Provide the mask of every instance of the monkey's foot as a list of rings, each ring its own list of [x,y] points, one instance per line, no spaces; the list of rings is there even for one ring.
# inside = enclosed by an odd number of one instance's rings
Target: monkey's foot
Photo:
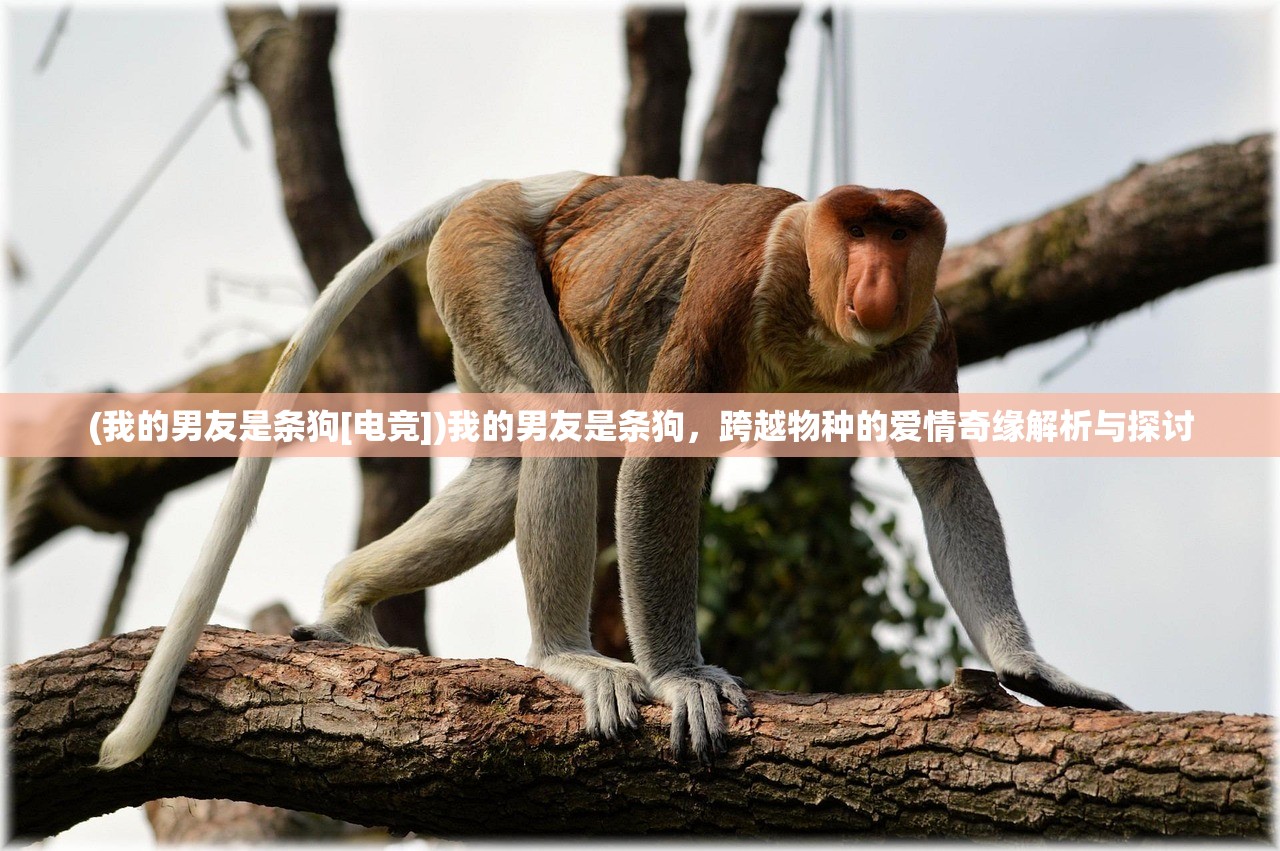
[[[549,676],[570,686],[583,696],[586,720],[586,732],[594,738],[617,739],[622,729],[636,729],[642,722],[637,703],[649,701],[649,694],[646,679],[636,665],[609,658],[590,651],[554,653],[541,658],[536,666]]]
[[[391,647],[379,633],[370,611],[337,618],[326,619],[310,624],[295,626],[289,635],[298,642],[314,640],[353,644],[391,650],[406,655],[420,655],[420,651],[411,647]]]
[[[701,763],[709,763],[714,755],[723,754],[727,749],[727,731],[720,700],[727,700],[735,709],[739,717],[751,717],[753,713],[740,681],[722,669],[714,666],[702,665],[688,671],[660,675],[650,680],[650,686],[659,700],[671,707],[672,715],[670,738],[673,754],[678,761],[687,755],[686,740],[691,742],[693,751]]]
[[[1000,683],[1011,690],[1032,698],[1047,706],[1088,708],[1107,710],[1129,710],[1128,706],[1111,694],[1090,688],[1076,682],[1057,669],[1038,659],[1022,672],[1007,670],[998,673]]]

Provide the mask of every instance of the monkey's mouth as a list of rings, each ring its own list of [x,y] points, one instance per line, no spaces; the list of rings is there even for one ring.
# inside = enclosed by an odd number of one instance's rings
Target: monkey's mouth
[[[901,305],[896,308],[891,322],[879,328],[869,328],[860,321],[856,309],[852,303],[844,305],[841,327],[837,329],[838,335],[848,343],[873,348],[879,348],[891,342],[900,335],[897,330],[900,321]]]

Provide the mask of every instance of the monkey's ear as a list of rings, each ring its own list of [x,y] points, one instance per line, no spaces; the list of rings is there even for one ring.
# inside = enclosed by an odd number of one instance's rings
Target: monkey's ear
[[[811,262],[808,253],[813,223],[813,209],[816,202],[796,202],[783,209],[774,220],[765,241],[765,260],[760,292],[776,306],[781,303],[791,303],[795,292],[808,290],[812,294]]]
[[[804,268],[803,275],[814,310],[821,321],[832,333],[839,333],[837,315],[841,290],[849,262],[847,251],[849,237],[835,212],[824,196],[816,201],[789,208],[788,213],[794,209],[794,226],[801,241]]]

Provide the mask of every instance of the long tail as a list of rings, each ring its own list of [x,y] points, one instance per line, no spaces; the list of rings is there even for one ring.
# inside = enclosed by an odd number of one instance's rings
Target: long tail
[[[231,562],[254,513],[270,463],[270,457],[243,456],[238,459],[228,487],[194,569],[184,587],[173,612],[140,679],[138,691],[122,719],[102,743],[97,768],[114,769],[139,758],[154,740],[168,711],[179,674],[211,616]],[[425,250],[447,215],[463,200],[498,181],[485,181],[463,189],[432,205],[382,239],[374,242],[341,270],[319,298],[299,331],[293,336],[268,383],[265,393],[297,393],[323,348],[347,314],[390,270]]]

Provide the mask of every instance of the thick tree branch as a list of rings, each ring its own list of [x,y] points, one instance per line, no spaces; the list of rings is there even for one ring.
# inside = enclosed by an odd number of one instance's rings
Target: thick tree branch
[[[1151,165],[1138,165],[1124,177],[1098,191],[1033,220],[1008,227],[971,244],[945,253],[939,275],[939,297],[955,329],[962,363],[974,363],[1115,316],[1175,290],[1227,272],[1267,264],[1270,244],[1272,136],[1253,136],[1236,143],[1204,146]]]
[[[630,87],[624,114],[624,147],[619,168],[620,175],[650,175],[658,177],[678,177],[681,158],[682,130],[691,69],[686,31],[686,13],[682,7],[656,9],[634,8],[628,10],[625,19],[625,33]]]
[[[252,843],[286,840],[316,841],[368,833],[367,830],[322,816],[226,799],[203,800],[184,797],[154,799],[145,803],[144,809],[158,844],[247,842]],[[256,612],[250,620],[250,630],[264,636],[286,637],[297,622],[282,603],[275,603]]]
[[[616,743],[596,743],[583,734],[581,700],[539,673],[502,660],[463,661],[401,656],[389,652],[210,628],[179,683],[175,705],[155,746],[141,761],[107,775],[92,769],[99,742],[129,700],[159,630],[144,630],[14,666],[8,669],[13,827],[22,837],[46,835],[98,814],[161,796],[228,797],[436,836],[547,833],[848,833],[967,836],[1267,835],[1270,815],[1270,718],[1209,713],[1121,713],[1035,708],[1018,703],[983,672],[966,672],[948,689],[854,696],[755,693],[756,718],[730,720],[731,751],[712,768],[674,763],[665,752],[667,709],[647,706],[643,731]]]
[[[765,132],[778,100],[778,89],[785,66],[785,59],[791,31],[798,17],[798,8],[769,9],[761,7],[737,11],[730,34],[727,54],[712,112],[704,129],[701,155],[697,170],[697,179],[720,183],[756,183],[762,161]]]
[[[1272,136],[1264,134],[1228,144],[1203,146],[1157,163],[1140,167],[1101,190],[1028,222],[1013,225],[974,242],[949,249],[943,256],[938,295],[955,325],[962,362],[974,363],[1069,330],[1105,320],[1184,286],[1269,262]],[[71,459],[65,477],[78,500],[109,516],[125,517],[162,499],[165,494],[227,467],[227,459]],[[258,392],[282,350],[277,345],[206,370],[172,389],[229,392]],[[13,544],[12,557],[15,561],[77,522],[51,506],[34,525],[31,534]],[[423,305],[419,327],[431,329],[432,389],[447,380],[448,348],[434,311]],[[22,483],[22,462],[16,464],[10,486]]]
[[[67,458],[61,472],[62,493],[57,493],[42,506],[33,520],[16,539],[10,541],[9,557],[11,566],[60,533],[83,523],[78,503],[94,512],[123,522],[154,507],[169,493],[199,481],[230,466],[234,458],[158,458]],[[280,343],[204,370],[178,384],[165,388],[166,393],[205,392],[260,393],[283,351],[284,344]],[[11,463],[9,481],[11,501],[15,488],[23,487],[30,464],[27,459],[16,459]],[[322,392],[318,377],[314,372],[302,388],[303,392]]]

